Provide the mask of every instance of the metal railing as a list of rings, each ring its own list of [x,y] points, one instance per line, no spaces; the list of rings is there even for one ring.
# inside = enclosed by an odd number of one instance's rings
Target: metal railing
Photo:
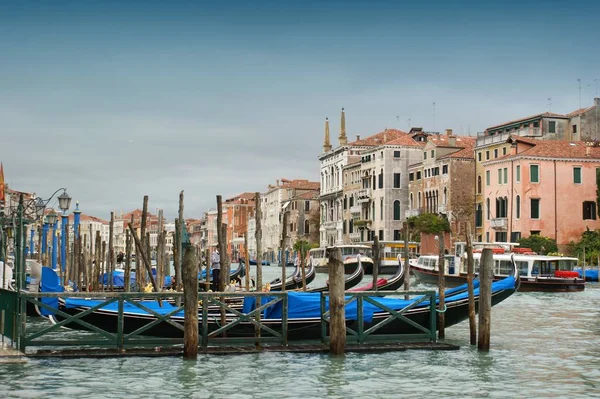
[[[437,328],[436,295],[434,291],[365,291],[361,292],[346,292],[345,307],[353,302],[357,302],[356,322],[352,325],[355,329],[351,328],[350,323],[346,322],[346,341],[362,344],[367,342],[397,340],[414,340],[425,339],[435,342]],[[376,301],[373,297],[382,297],[392,295],[420,295],[400,310],[392,309]],[[425,327],[406,317],[407,311],[426,301],[429,301],[429,326]],[[323,343],[327,342],[329,338],[327,334],[330,314],[326,304],[327,292],[321,292],[321,327],[322,331],[321,338]],[[365,330],[364,303],[366,302],[373,305],[389,315],[380,321],[367,323],[368,327]],[[409,328],[420,333],[386,334],[373,334],[378,330],[392,322],[404,324]]]

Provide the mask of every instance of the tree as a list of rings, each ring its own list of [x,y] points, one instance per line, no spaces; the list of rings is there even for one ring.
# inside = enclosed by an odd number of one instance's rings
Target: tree
[[[582,233],[581,240],[577,243],[571,242],[569,246],[569,251],[571,255],[578,256],[582,257],[585,249],[585,258],[586,265],[598,260],[598,256],[600,255],[600,230],[588,230]]]
[[[519,239],[518,242],[520,245],[520,247],[529,248],[533,251],[539,254],[545,254],[558,251],[558,247],[555,240],[551,238],[538,235],[531,235],[531,236],[524,238]]]
[[[308,214],[309,227],[308,242],[311,244],[320,244],[320,213],[318,207],[314,210],[311,210]]]
[[[451,230],[449,222],[447,218],[431,213],[425,213],[418,216],[409,218],[407,221],[411,227],[411,229],[417,231],[418,233],[433,234],[438,234],[450,232]]]

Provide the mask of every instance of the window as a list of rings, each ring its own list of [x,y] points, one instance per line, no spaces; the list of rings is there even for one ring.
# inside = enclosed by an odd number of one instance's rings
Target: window
[[[304,223],[304,234],[307,235],[310,233],[309,221],[307,220],[305,220]]]
[[[521,237],[521,233],[519,232],[512,232],[511,235],[511,242],[517,242]]]
[[[310,210],[310,201],[308,200],[305,201],[305,206],[304,208],[305,212],[311,211]],[[351,199],[352,201],[352,196]]]
[[[549,121],[549,133],[556,133],[556,122],[554,121]]]
[[[488,197],[486,200],[486,220],[490,220],[490,216],[491,212],[490,207],[490,200]]]
[[[486,171],[486,186],[489,186],[490,184],[491,177],[491,173],[488,169],[488,171]]]
[[[393,187],[396,188],[400,188],[401,174],[399,173],[394,173],[394,183]]]
[[[536,199],[532,198],[530,201],[531,211],[531,219],[539,219],[540,217],[540,199]]]
[[[540,179],[539,172],[539,165],[530,165],[530,182],[533,183],[539,183]]]
[[[504,155],[508,154],[507,153],[507,148],[505,147],[502,148],[503,154]]]
[[[498,149],[494,149],[494,158],[498,158]]]
[[[490,237],[490,233],[488,232],[486,232],[486,242],[490,242],[490,238],[488,237]]]
[[[379,230],[379,240],[383,241],[384,239],[384,232],[383,230]]]
[[[521,169],[520,165],[517,165],[516,168],[516,182],[519,183],[520,183],[521,177]]]
[[[520,219],[521,208],[520,199],[520,195],[517,195],[516,198],[515,202],[516,212],[516,219]]]
[[[398,241],[401,240],[401,235],[400,230],[394,230],[394,241]]]
[[[419,180],[421,179],[421,171],[417,171],[416,175],[416,179]]]
[[[506,184],[508,183],[508,177],[507,168],[504,168],[503,171],[503,179],[504,177],[503,181],[505,185]]]
[[[476,210],[476,227],[482,227],[482,205],[480,204],[478,204]]]
[[[383,198],[381,198],[380,201],[380,220],[383,220]]]
[[[431,150],[431,157],[432,159],[435,158],[435,150]]]
[[[480,194],[482,193],[482,180],[481,176],[478,176],[477,179],[477,193]]]
[[[427,153],[425,150],[424,152],[423,155],[424,153],[424,158],[422,159],[426,160],[427,158]]]
[[[531,236],[538,235],[542,234],[541,233],[541,231],[539,230],[531,230],[530,233]]]
[[[596,220],[596,203],[592,201],[586,201],[584,202],[583,203],[583,219],[586,220]]]
[[[478,152],[478,162],[481,162],[482,160],[482,153],[480,152]]]
[[[537,121],[533,123],[533,127],[535,128],[539,128],[539,121]]]
[[[395,152],[393,154],[394,158],[400,158],[400,151],[394,151]]]
[[[343,203],[343,209],[346,210],[347,208],[347,196],[344,196]]]
[[[352,196],[350,198],[349,205],[351,208],[354,204],[354,196]]]
[[[577,125],[573,125],[572,128],[572,133],[575,134],[577,133]]]
[[[353,219],[350,219],[349,224],[348,232],[351,233],[353,233]]]
[[[490,158],[490,153],[488,149],[486,152],[486,160],[489,160]]]
[[[379,188],[382,189],[383,187],[383,171],[382,169],[378,177]]]
[[[581,167],[573,167],[573,180],[575,184],[581,184],[582,182],[582,172]]]
[[[498,242],[506,242],[507,240],[507,232],[496,232],[495,235],[495,241]]]
[[[442,168],[442,174],[448,174],[448,165],[443,165]]]
[[[346,229],[347,223],[346,225],[347,221],[345,219],[343,222],[343,234],[346,234]]]
[[[399,200],[395,200],[393,206],[393,216],[394,220],[400,220],[400,202]]]
[[[412,172],[410,173],[409,174],[409,181],[414,181],[414,173]]]
[[[507,216],[507,208],[508,202],[506,197],[499,197],[497,198],[496,199],[496,217],[499,218],[506,218]]]
[[[500,169],[502,168],[498,169],[498,184],[502,184],[502,169]]]

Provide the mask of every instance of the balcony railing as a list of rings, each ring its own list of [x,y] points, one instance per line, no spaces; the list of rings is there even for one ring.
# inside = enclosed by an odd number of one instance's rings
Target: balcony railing
[[[490,226],[494,229],[506,229],[507,227],[507,218],[496,218],[490,220]]]
[[[405,217],[407,218],[419,216],[421,214],[421,210],[419,209],[410,209],[405,211]]]
[[[360,203],[367,202],[371,199],[371,189],[369,188],[364,188],[366,189],[361,189],[358,193],[358,197],[357,201]]]
[[[369,226],[372,222],[370,219],[362,219],[354,221],[354,227],[359,228],[364,228]]]
[[[362,206],[360,205],[355,205],[351,207],[350,206],[350,211],[352,215],[360,215],[360,214],[362,210]]]
[[[360,232],[352,232],[354,233],[350,233],[349,236],[351,240],[357,242],[361,241],[361,236]]]
[[[325,229],[330,230],[336,229],[337,223],[336,221],[331,221],[327,222],[323,222],[322,224]]]

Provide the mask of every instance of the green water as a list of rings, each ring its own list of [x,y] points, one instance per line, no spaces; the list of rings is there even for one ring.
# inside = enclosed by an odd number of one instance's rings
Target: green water
[[[552,397],[569,398],[600,397],[600,286],[591,283],[583,293],[518,293],[492,309],[492,350],[488,353],[480,353],[468,345],[468,326],[466,322],[447,329],[447,342],[462,346],[459,351],[412,351],[375,354],[349,354],[344,358],[331,358],[327,355],[309,354],[282,354],[272,353],[228,356],[202,355],[196,362],[175,358],[74,359],[30,359],[24,364],[0,364],[0,398],[304,398],[389,398],[394,397],[423,398],[441,397],[462,398],[480,397],[499,398],[534,397],[545,398]],[[264,271],[277,276],[279,268]]]

